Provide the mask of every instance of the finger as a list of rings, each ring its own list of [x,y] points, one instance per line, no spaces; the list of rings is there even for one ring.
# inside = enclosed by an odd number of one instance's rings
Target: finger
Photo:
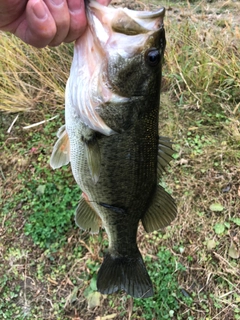
[[[64,41],[65,42],[71,42],[79,38],[85,30],[87,23],[85,11],[85,7],[84,0],[68,0],[68,6],[70,17],[70,26],[68,34]]]
[[[56,33],[54,37],[50,43],[48,44],[51,46],[56,46],[63,42],[67,35],[68,35],[70,24],[70,16],[66,0],[45,0],[45,3],[49,10],[55,22],[56,28]]]
[[[48,9],[44,2],[41,0],[29,0],[27,4],[26,10],[24,14],[23,14],[14,34],[20,38],[25,42],[33,46],[40,48],[47,46],[52,40],[55,36],[57,30],[56,27],[55,22]]]
[[[15,27],[11,25],[16,20],[22,15],[26,7],[27,1],[28,0],[21,0],[23,1],[15,0],[10,0],[6,1],[0,1],[1,2],[0,7],[0,28],[7,31],[7,30],[11,30]]]

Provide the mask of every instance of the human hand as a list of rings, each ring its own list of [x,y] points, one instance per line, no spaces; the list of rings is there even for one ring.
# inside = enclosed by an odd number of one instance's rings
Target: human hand
[[[14,34],[30,45],[40,48],[47,46],[56,46],[64,42],[71,42],[79,38],[85,29],[87,24],[85,10],[84,0],[0,0],[0,30],[8,31]],[[100,3],[107,6],[111,0],[96,0]]]

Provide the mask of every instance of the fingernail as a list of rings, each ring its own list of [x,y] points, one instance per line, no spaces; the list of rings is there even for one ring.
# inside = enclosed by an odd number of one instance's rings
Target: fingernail
[[[73,13],[76,13],[82,10],[84,3],[84,1],[74,0],[72,0],[68,2],[68,6],[69,10]]]
[[[33,7],[34,14],[35,14],[37,18],[43,20],[47,18],[48,13],[47,9],[45,5],[42,1],[37,1]]]
[[[51,0],[51,1],[54,5],[58,5],[57,6],[62,4],[63,2],[64,4],[64,0]]]

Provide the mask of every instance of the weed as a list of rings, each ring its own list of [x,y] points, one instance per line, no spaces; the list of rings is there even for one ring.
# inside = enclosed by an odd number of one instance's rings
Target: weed
[[[66,239],[66,233],[73,225],[72,217],[79,198],[80,192],[78,187],[69,188],[68,184],[63,184],[61,180],[61,184],[60,186],[57,179],[58,175],[56,173],[55,178],[57,182],[46,182],[45,184],[41,184],[37,181],[33,181],[27,185],[30,191],[29,196],[31,200],[31,210],[32,212],[28,219],[28,221],[25,225],[25,234],[31,236],[35,244],[39,245],[42,248],[48,248],[51,246],[57,249]]]

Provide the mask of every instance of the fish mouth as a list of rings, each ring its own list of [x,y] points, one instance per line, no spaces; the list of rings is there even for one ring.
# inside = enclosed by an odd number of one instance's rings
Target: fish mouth
[[[103,27],[109,35],[113,32],[121,33],[127,35],[138,35],[146,33],[150,31],[156,31],[160,29],[163,25],[163,19],[165,15],[165,8],[163,7],[154,11],[137,11],[126,8],[119,8],[117,9],[111,6],[106,7],[101,5],[95,1],[90,1],[87,11],[90,9],[94,14],[101,22]]]
[[[165,9],[163,8],[155,12],[150,12],[132,11],[125,11],[123,10],[116,12],[115,18],[112,22],[111,26],[113,31],[127,35],[134,35],[145,34],[151,31],[156,31],[160,29],[163,24],[163,20]]]
[[[165,15],[165,8],[163,7],[155,11],[135,11],[131,10],[131,17],[141,19],[155,19],[159,17],[161,17],[163,19]]]
[[[110,49],[112,53],[115,50],[115,54],[119,54],[124,57],[127,58],[132,56],[143,49],[147,41],[153,37],[155,33],[164,28],[163,21],[165,14],[165,8],[163,7],[154,11],[137,11],[126,8],[116,8],[109,6],[107,7],[102,5],[95,1],[90,1],[86,9],[88,20],[88,26],[92,33],[96,35],[95,43],[99,49],[98,50],[102,52],[102,56],[107,56],[108,54],[106,48]]]

